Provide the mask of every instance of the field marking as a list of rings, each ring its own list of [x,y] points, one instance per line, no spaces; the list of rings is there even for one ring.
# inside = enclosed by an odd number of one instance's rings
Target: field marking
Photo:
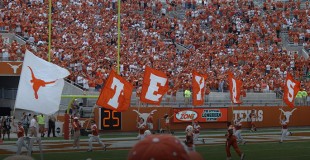
[[[306,157],[310,157],[310,153],[309,155],[303,155],[305,154],[301,155],[295,156],[290,156],[280,157],[282,158],[286,158],[284,159],[288,158],[292,158],[296,159],[294,158]],[[268,158],[264,157],[264,160],[267,159],[273,159],[274,160],[279,158],[279,156],[276,157],[268,156]]]
[[[70,152],[80,152],[78,151],[84,152],[84,150],[87,150],[88,146],[88,142],[86,141],[81,141],[80,143],[81,145],[80,150],[74,150],[71,145],[74,142],[70,141],[63,141],[65,142],[57,141],[47,141],[44,143],[43,141],[43,151],[48,152],[53,153],[51,152],[64,153],[61,151]],[[249,136],[243,135],[244,139],[251,145],[252,144],[266,144],[270,143],[274,144],[279,142],[280,136],[281,135],[270,135],[270,133],[267,133],[263,135],[253,135],[253,134]],[[128,138],[127,140],[123,140],[123,138],[121,138],[122,140],[117,141],[116,139],[114,140],[107,141],[103,139],[100,139],[105,143],[109,145],[108,150],[116,150],[120,149],[124,150],[128,150],[134,146],[138,141],[137,139]],[[213,135],[212,138],[207,136],[201,136],[198,138],[202,139],[202,138],[206,139],[206,144],[201,143],[199,140],[196,144],[195,143],[196,147],[203,146],[213,146],[224,145],[226,140],[224,134],[220,134],[218,137]],[[299,142],[305,142],[305,140],[308,144],[310,141],[310,136],[289,136],[284,142],[284,144],[288,143]],[[16,142],[14,143],[6,143],[1,145],[1,147],[0,152],[5,151],[2,153],[10,152],[14,153],[16,150]],[[96,146],[96,142],[94,145],[94,149],[100,151],[99,148],[101,149],[101,147]],[[38,151],[37,148],[37,144],[33,147],[34,151]],[[183,136],[177,136],[182,140],[186,137]],[[56,147],[56,146],[61,145],[61,143],[63,147]],[[56,148],[53,148],[54,145]],[[239,145],[242,146],[244,145]]]

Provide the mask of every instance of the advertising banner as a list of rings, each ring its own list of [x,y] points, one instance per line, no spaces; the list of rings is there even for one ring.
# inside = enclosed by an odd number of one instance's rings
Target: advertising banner
[[[227,122],[227,116],[228,116],[227,112],[227,108],[193,108],[195,109],[189,108],[185,108],[183,109],[173,109],[175,115],[173,119],[173,122],[177,123],[180,122],[189,122],[193,120],[195,121],[204,122]]]

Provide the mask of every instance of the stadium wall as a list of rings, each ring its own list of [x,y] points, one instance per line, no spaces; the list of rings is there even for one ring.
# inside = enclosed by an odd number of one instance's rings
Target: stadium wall
[[[212,108],[197,108],[201,112],[197,111],[195,112],[199,113],[195,116],[195,120],[199,118],[200,126],[201,124],[202,129],[220,129],[226,128],[227,122],[239,117],[242,119],[244,128],[250,128],[250,114],[253,109],[256,116],[256,121],[255,123],[258,128],[263,127],[281,127],[279,118],[282,113],[281,119],[285,116],[280,109],[282,109],[289,117],[289,127],[294,126],[310,126],[310,107],[308,106],[297,107],[293,112],[291,112],[293,109],[286,107],[272,107],[258,106],[256,107],[246,107]],[[126,132],[137,131],[136,124],[137,116],[138,114],[132,110],[136,110],[142,113],[149,113],[153,110],[158,110],[153,114],[154,124],[154,130],[164,129],[164,123],[165,123],[163,118],[166,113],[170,116],[174,114],[173,118],[171,118],[171,130],[184,130],[187,125],[191,124],[191,120],[182,122],[176,118],[178,113],[180,120],[181,114],[187,114],[192,115],[191,108],[183,108],[161,107],[146,107],[140,108],[134,107],[130,107],[128,111],[122,112],[121,119],[121,129],[116,131],[122,131]],[[218,109],[222,109],[221,112],[226,109],[227,111],[226,120],[221,120],[217,121],[217,119],[213,117],[207,120],[206,114],[202,114],[205,112],[211,113],[217,112]],[[97,108],[95,111],[95,118],[98,123],[98,126],[103,123],[105,117],[99,117],[99,111]],[[191,116],[187,116],[188,119]],[[214,115],[219,115],[218,113]],[[206,119],[205,121],[202,119]]]

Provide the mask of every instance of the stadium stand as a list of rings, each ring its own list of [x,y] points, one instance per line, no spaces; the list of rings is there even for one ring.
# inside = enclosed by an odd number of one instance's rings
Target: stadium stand
[[[122,0],[121,7],[121,37],[120,74],[134,85],[136,89],[142,84],[143,70],[146,65],[165,72],[169,75],[171,89],[176,92],[190,87],[192,69],[209,75],[207,92],[227,91],[226,71],[233,71],[237,78],[242,80],[244,92],[269,93],[281,93],[281,88],[287,73],[291,73],[296,79],[301,81],[302,87],[310,94],[309,74],[310,70],[309,50],[310,46],[310,16],[309,10],[310,6],[308,1],[287,2],[255,1],[198,1],[172,1],[168,0],[164,2],[158,0],[152,1]],[[87,91],[99,91],[104,84],[111,69],[116,70],[117,62],[117,14],[115,2],[100,0],[61,0],[52,2],[52,38],[51,61],[72,71],[67,79]],[[5,61],[22,61],[26,49],[30,50],[40,57],[47,59],[48,25],[48,1],[32,0],[19,0],[15,1],[5,0],[0,5],[0,29],[2,33],[0,39],[0,60]],[[15,40],[8,42],[5,38],[8,33],[13,34],[27,43],[22,43]]]

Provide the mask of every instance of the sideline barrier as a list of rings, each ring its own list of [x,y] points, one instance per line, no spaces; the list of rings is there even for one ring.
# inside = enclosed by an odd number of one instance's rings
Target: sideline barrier
[[[105,124],[109,126],[102,129],[103,132],[108,131],[106,130],[125,132],[132,132],[137,131],[136,125],[137,113],[132,110],[137,110],[141,113],[149,113],[155,109],[158,110],[154,113],[153,118],[154,131],[160,130],[159,126],[164,126],[164,122],[163,118],[166,113],[170,116],[175,114],[171,120],[171,130],[184,130],[186,126],[192,123],[192,121],[182,122],[176,122],[176,114],[180,111],[190,111],[192,108],[183,108],[161,107],[141,107],[138,109],[138,107],[130,107],[127,112],[122,112],[120,117],[115,114],[116,113],[104,114],[105,115],[100,114],[100,109],[95,108],[95,115],[94,119],[96,120],[98,127]],[[252,109],[254,109],[257,118],[255,123],[258,128],[263,127],[281,127],[279,117],[280,119],[280,112],[282,115],[282,119],[285,115],[278,109],[282,108],[285,112],[289,112],[294,109],[287,107],[276,106],[272,107],[261,106],[253,107],[233,107],[233,111],[231,107],[220,109],[227,109],[227,121],[220,120],[221,121],[203,121],[200,119],[206,119],[204,112],[204,110],[209,110],[208,113],[211,110],[215,110],[220,108],[194,108],[197,109],[202,110],[200,114],[198,114],[196,118],[199,119],[200,125],[202,129],[225,129],[228,121],[233,121],[233,118],[242,118],[243,126],[245,128],[250,128],[250,114]],[[289,118],[288,127],[297,126],[310,126],[310,107],[304,106],[302,107],[295,107],[297,108],[292,114]],[[120,123],[121,127],[119,127],[115,124]],[[214,120],[213,116],[210,120]]]
[[[254,109],[257,116],[257,119],[255,123],[257,127],[281,127],[279,117],[280,119],[280,114],[282,114],[282,119],[285,115],[278,109],[282,109],[289,115],[289,121],[288,125],[289,127],[294,126],[310,126],[310,107],[305,106],[301,107],[298,106],[296,110],[292,112],[293,108],[287,107],[238,107],[234,107],[234,113],[232,116],[232,112],[230,107],[228,112],[230,113],[228,119],[232,119],[233,117],[238,118],[235,116],[241,117],[242,121],[249,122],[250,122],[249,115],[252,109]],[[247,127],[246,123],[242,126]],[[289,113],[287,112],[291,112],[291,116]],[[250,124],[248,122],[248,128]]]

